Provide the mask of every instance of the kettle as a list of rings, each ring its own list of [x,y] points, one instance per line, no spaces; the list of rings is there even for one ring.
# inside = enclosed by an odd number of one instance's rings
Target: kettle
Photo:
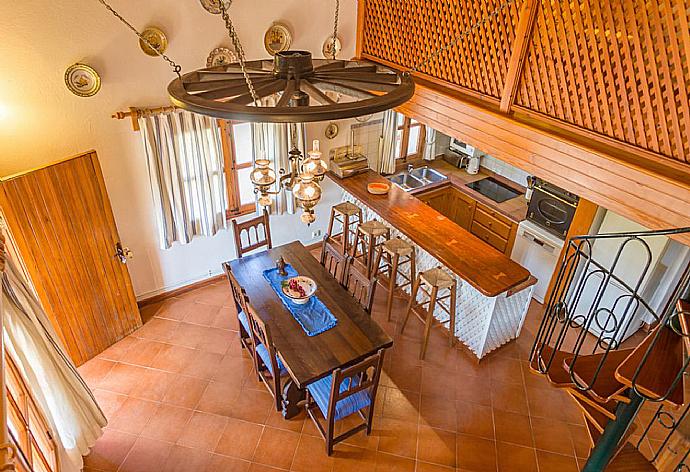
[[[479,172],[481,155],[473,155],[475,156],[470,156],[468,160],[466,169],[467,173],[473,175],[478,173]]]

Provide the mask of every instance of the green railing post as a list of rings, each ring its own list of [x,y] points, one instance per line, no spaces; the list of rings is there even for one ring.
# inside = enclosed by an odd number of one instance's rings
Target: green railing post
[[[601,437],[594,447],[582,472],[600,472],[604,471],[613,458],[615,452],[622,438],[633,422],[644,400],[641,396],[631,389],[629,397],[631,402],[627,403],[620,402],[616,410],[616,419],[611,421],[607,424]]]

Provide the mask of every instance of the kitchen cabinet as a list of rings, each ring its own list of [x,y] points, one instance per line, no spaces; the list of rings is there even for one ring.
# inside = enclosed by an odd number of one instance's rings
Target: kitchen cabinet
[[[469,195],[453,186],[447,186],[429,191],[416,195],[419,199],[460,226],[506,255],[510,255],[514,244],[518,224],[514,222],[483,204],[476,201]]]

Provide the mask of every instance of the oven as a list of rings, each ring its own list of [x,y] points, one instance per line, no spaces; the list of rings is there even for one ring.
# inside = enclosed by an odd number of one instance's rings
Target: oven
[[[565,238],[575,213],[576,208],[579,200],[578,196],[540,179],[536,179],[528,210],[528,219],[550,232],[562,238]]]

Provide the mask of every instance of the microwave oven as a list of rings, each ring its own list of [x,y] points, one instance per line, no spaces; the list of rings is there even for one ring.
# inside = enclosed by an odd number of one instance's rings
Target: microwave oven
[[[472,157],[479,157],[483,155],[481,151],[474,147],[456,138],[451,138],[449,149],[454,152],[463,156]]]
[[[578,204],[579,200],[578,196],[554,185],[537,178],[535,178],[535,182],[529,204],[527,218],[531,221],[555,235],[561,238],[565,238],[567,234]]]

